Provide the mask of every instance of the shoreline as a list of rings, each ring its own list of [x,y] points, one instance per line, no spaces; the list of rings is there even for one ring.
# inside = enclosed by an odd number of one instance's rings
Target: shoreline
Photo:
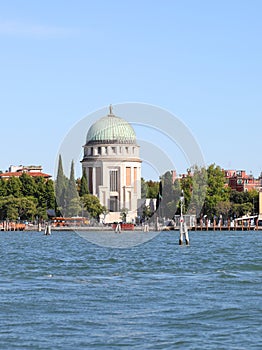
[[[253,226],[247,227],[239,225],[241,226],[231,227],[226,226],[218,227],[208,227],[204,226],[190,227],[187,229],[192,232],[207,231],[213,232],[232,231],[262,231],[262,226],[257,226],[259,227]],[[51,231],[59,232],[74,231],[85,231],[90,232],[88,231],[104,232],[108,231],[109,232],[113,232],[115,231],[112,227],[108,226],[102,227],[104,226],[89,226],[81,227],[73,226],[71,227],[51,227]],[[11,228],[7,230],[1,229],[2,232],[6,232],[10,231],[17,232],[45,232],[45,226],[42,226],[40,231],[37,225],[32,226],[27,226],[23,229],[17,230]],[[178,227],[161,227],[157,230],[153,227],[149,227],[148,231],[160,231],[158,232],[165,231],[178,231],[181,229]],[[146,232],[143,226],[135,226],[133,230],[122,230],[121,233],[130,232],[137,232],[146,233]]]

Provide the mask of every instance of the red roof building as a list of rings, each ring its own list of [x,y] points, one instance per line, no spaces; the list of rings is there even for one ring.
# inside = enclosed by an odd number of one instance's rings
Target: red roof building
[[[14,167],[16,166],[12,166],[8,169],[10,170],[3,173],[0,173],[0,178],[7,179],[8,179],[11,177],[19,177],[24,173],[25,173],[32,177],[42,177],[46,179],[52,178],[51,177],[51,175],[47,174],[42,172],[42,167],[40,166],[27,166],[29,167],[24,166],[20,166]]]
[[[251,174],[246,174],[246,171],[242,170],[224,170],[225,176],[227,180],[227,183],[230,188],[239,192],[249,191],[253,189],[258,190],[260,189],[261,185],[261,180],[259,179],[255,179],[253,175]]]

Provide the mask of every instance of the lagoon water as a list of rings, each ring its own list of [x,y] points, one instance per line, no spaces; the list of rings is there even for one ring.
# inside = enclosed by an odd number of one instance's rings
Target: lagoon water
[[[41,233],[33,232],[0,232],[1,249],[0,272],[0,349],[49,349],[79,349],[227,349],[262,349],[262,232],[190,232],[190,246],[178,246],[178,232],[162,232],[153,239],[143,244],[127,249],[116,249],[98,246],[82,238],[74,232],[53,232],[51,236],[45,236]]]

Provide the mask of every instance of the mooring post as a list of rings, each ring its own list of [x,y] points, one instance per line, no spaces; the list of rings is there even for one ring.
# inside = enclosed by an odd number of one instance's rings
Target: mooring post
[[[117,223],[115,230],[116,233],[121,233],[121,224],[119,223]]]
[[[184,193],[182,189],[181,193],[180,202],[180,232],[179,245],[183,245],[183,240],[185,236],[185,239],[186,245],[189,245],[189,240],[188,231],[185,220],[184,219],[183,213],[184,197]]]

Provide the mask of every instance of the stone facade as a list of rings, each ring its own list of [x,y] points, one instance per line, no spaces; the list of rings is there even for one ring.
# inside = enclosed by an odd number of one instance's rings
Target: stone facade
[[[105,217],[105,222],[111,222],[120,221],[120,214],[124,207],[127,209],[127,221],[133,221],[137,215],[137,205],[138,201],[141,197],[141,161],[139,153],[139,146],[137,145],[134,131],[130,124],[121,118],[117,117],[111,113],[107,116],[102,118],[92,125],[88,132],[86,143],[84,147],[84,156],[82,162],[82,170],[86,172],[90,193],[98,197],[102,205],[106,207],[109,212]]]

